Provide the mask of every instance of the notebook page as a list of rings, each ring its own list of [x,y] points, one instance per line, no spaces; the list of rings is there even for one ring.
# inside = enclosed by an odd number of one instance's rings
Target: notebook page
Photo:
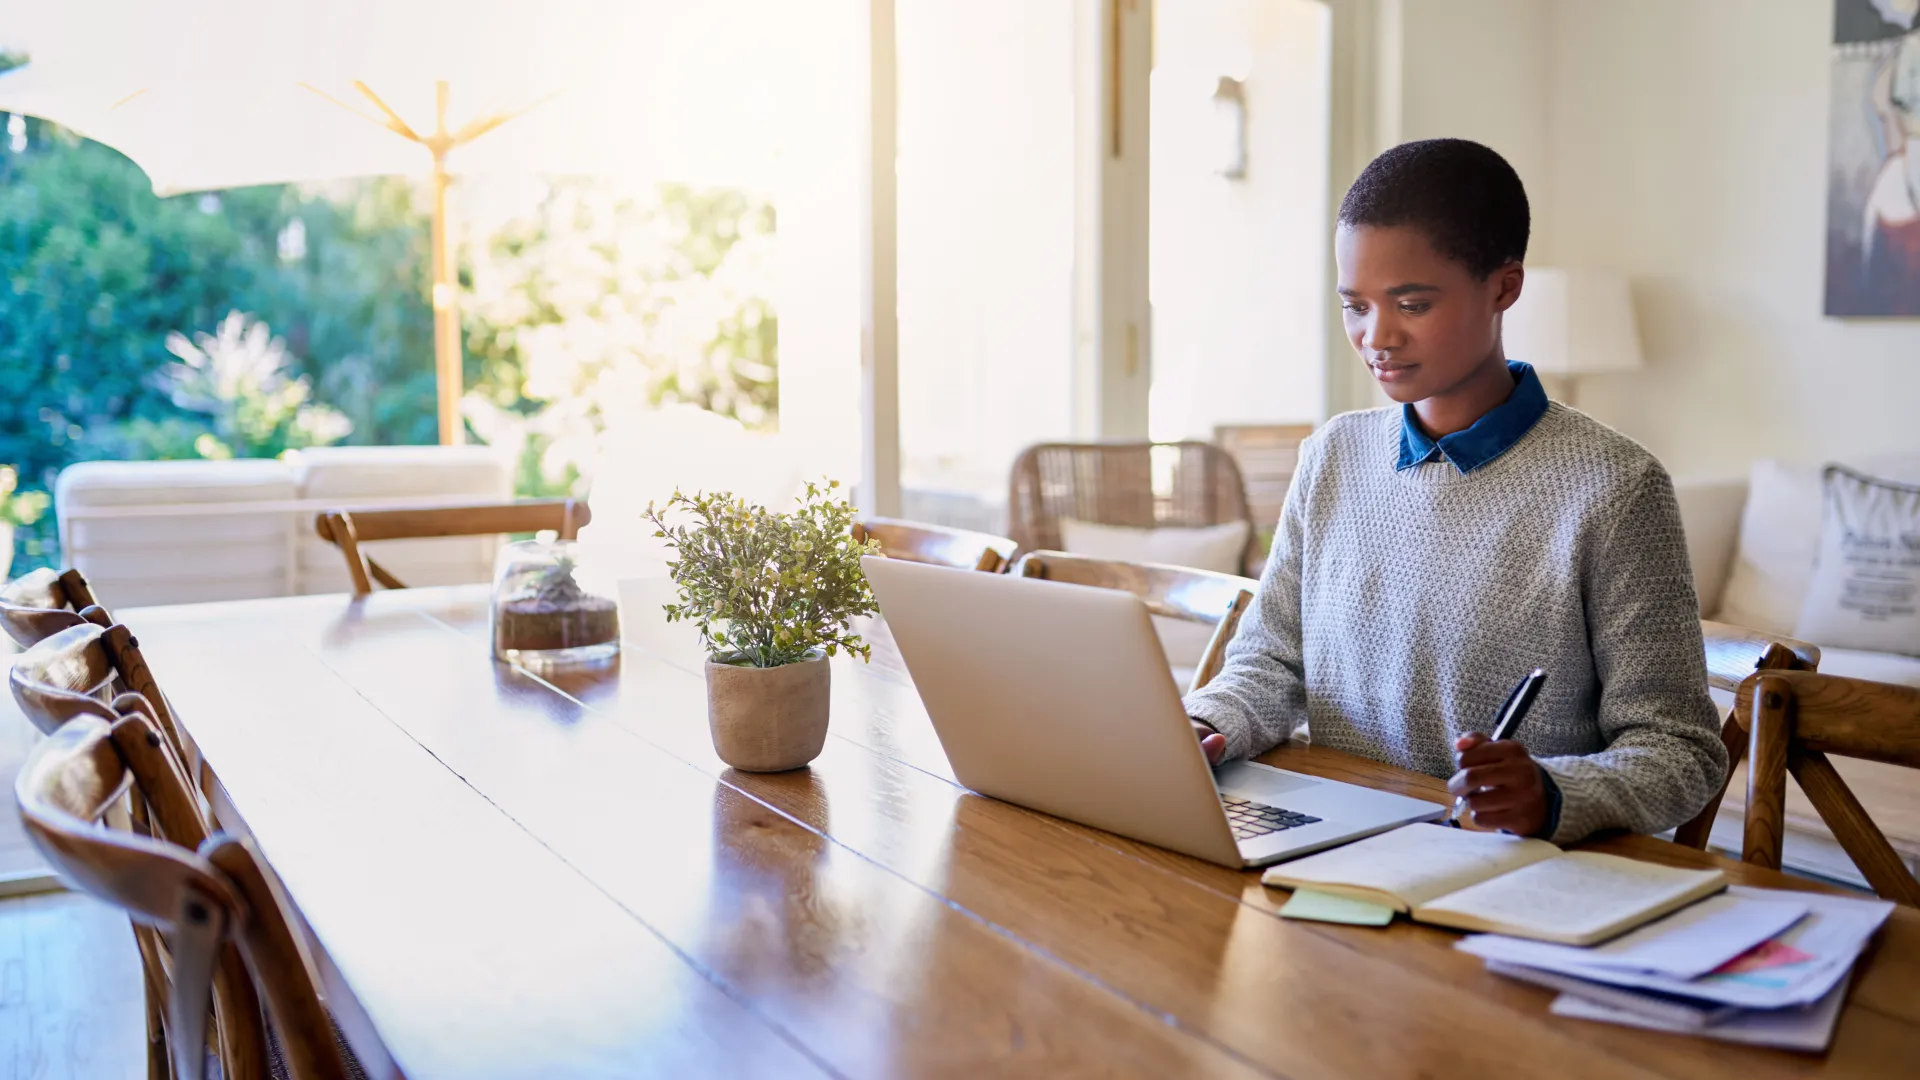
[[[1479,882],[1561,854],[1551,843],[1496,833],[1476,832],[1423,823],[1406,826],[1270,868],[1261,879],[1267,884],[1294,889],[1304,885],[1336,893],[1372,892],[1397,901],[1401,911]]]
[[[1575,852],[1467,887],[1414,910],[1414,918],[1438,924],[1573,944],[1593,944],[1724,888],[1724,876],[1719,870],[1687,870],[1597,853]]]

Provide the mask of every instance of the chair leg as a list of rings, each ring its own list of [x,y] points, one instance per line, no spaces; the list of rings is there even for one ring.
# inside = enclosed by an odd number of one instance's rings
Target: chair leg
[[[132,928],[142,963],[143,988],[147,1025],[147,1055],[149,1080],[171,1080],[172,1071],[166,1022],[169,1006],[167,962],[162,950],[159,934],[152,928],[134,922]]]
[[[1783,678],[1761,676],[1753,690],[1753,715],[1751,721],[1746,819],[1741,861],[1770,869],[1780,870],[1784,838],[1784,801],[1792,727],[1792,688]]]
[[[1678,844],[1699,850],[1707,849],[1713,825],[1733,774],[1745,757],[1748,741],[1748,734],[1735,715],[1730,714],[1723,723],[1721,737],[1728,756],[1727,772],[1718,790],[1699,814],[1676,830],[1674,840]]]
[[[147,1073],[149,1080],[171,1080],[171,1070],[162,1014],[165,1005],[156,1000],[150,985],[145,991]]]

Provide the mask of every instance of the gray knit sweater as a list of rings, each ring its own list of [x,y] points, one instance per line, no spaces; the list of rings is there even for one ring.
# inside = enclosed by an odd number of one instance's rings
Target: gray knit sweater
[[[1664,466],[1632,440],[1556,402],[1510,450],[1468,474],[1442,459],[1395,471],[1403,415],[1396,406],[1337,416],[1306,442],[1258,595],[1228,649],[1226,666],[1207,688],[1187,698],[1188,711],[1226,736],[1229,756],[1252,756],[1273,747],[1304,724],[1314,743],[1444,778],[1454,772],[1451,744],[1461,733],[1486,729],[1514,681],[1537,665],[1548,673],[1544,690],[1517,736],[1559,785],[1563,803],[1554,840],[1565,844],[1611,826],[1651,834],[1676,825],[1696,814],[1720,784],[1728,763],[1707,686],[1698,610],[1676,499]]]

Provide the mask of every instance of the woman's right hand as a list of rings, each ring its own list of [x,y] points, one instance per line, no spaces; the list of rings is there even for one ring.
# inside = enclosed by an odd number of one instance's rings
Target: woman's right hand
[[[1210,765],[1218,766],[1225,757],[1227,746],[1226,738],[1208,725],[1196,719],[1190,718],[1190,722]]]

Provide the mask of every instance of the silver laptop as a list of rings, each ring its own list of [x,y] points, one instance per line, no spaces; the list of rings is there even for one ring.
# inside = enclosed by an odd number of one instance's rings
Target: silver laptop
[[[1131,593],[869,557],[862,560],[873,591],[960,783],[982,794],[1227,866],[1261,866],[1404,825],[1441,818],[1446,808],[1433,803],[1247,762],[1211,770],[1186,717],[1174,679],[1143,602]]]

